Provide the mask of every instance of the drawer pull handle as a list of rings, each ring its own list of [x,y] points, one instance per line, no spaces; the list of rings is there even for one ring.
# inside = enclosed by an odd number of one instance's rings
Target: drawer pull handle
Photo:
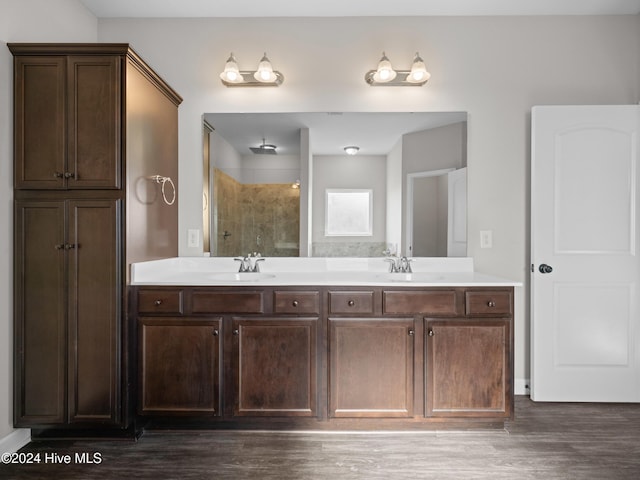
[[[292,302],[292,306],[295,307],[297,307],[299,304],[298,300],[293,300]]]
[[[353,300],[349,300],[347,303],[349,307],[353,307],[355,305],[355,301]]]
[[[219,335],[219,331],[216,329],[214,329],[212,333],[213,336],[217,336]]]
[[[160,306],[162,304],[162,300],[160,299],[156,299],[158,300],[155,300],[154,304],[157,306]]]
[[[495,301],[491,300],[489,302],[488,300],[487,306],[492,308],[496,306],[496,305]]]

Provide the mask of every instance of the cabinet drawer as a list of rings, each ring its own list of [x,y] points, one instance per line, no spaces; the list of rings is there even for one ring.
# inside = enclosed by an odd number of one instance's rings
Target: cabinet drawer
[[[141,313],[162,313],[183,314],[183,292],[180,290],[176,291],[166,290],[144,290],[138,292],[138,311]]]
[[[469,291],[465,293],[466,315],[512,315],[512,293],[508,291]]]
[[[274,313],[287,314],[295,314],[299,313],[310,314],[319,314],[319,292],[315,291],[274,291]]]
[[[206,291],[196,291],[192,293],[191,304],[191,312],[195,314],[216,313],[264,313],[263,293],[259,291],[216,292]]]
[[[383,291],[383,313],[388,314],[414,314],[419,313],[433,315],[453,315],[457,314],[456,301],[456,292],[452,290],[450,291]]]
[[[354,314],[373,313],[373,291],[343,291],[341,292],[329,292],[329,309],[331,314]]]

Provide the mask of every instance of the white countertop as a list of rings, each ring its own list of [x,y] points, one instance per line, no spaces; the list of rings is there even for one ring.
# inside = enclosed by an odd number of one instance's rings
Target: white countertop
[[[453,286],[487,286],[491,287],[522,286],[519,282],[473,271],[473,258],[445,258],[417,257],[412,259],[411,265],[413,273],[388,273],[389,265],[383,257],[365,258],[325,258],[269,257],[260,263],[260,273],[238,273],[239,263],[228,257],[178,257],[131,264],[131,285],[222,286],[414,286],[422,287]]]

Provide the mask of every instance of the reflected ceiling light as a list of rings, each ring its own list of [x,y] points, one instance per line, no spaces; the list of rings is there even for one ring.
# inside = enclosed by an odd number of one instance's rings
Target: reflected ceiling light
[[[359,149],[359,147],[357,146],[346,146],[345,148],[344,146],[344,151],[349,155],[355,155],[358,153]]]
[[[394,70],[389,60],[384,52],[376,70],[371,70],[365,74],[365,81],[372,86],[422,86],[428,81],[431,75],[427,70],[424,62],[417,52],[415,55],[412,65],[411,70]]]
[[[284,82],[284,76],[279,72],[274,70],[265,52],[260,62],[256,71],[240,71],[235,57],[232,52],[225,64],[224,70],[220,75],[221,80],[224,85],[229,87],[234,86],[278,86]]]

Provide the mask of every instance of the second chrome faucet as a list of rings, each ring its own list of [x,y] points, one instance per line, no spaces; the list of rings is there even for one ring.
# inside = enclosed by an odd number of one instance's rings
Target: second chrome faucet
[[[240,262],[240,266],[238,272],[242,273],[247,272],[253,273],[260,272],[259,266],[259,262],[266,260],[262,257],[260,253],[253,252],[253,254],[249,253],[247,256],[234,258],[234,260]]]
[[[401,257],[390,256],[384,259],[385,261],[390,263],[389,272],[394,273],[412,273],[411,264],[413,260],[405,256]]]

